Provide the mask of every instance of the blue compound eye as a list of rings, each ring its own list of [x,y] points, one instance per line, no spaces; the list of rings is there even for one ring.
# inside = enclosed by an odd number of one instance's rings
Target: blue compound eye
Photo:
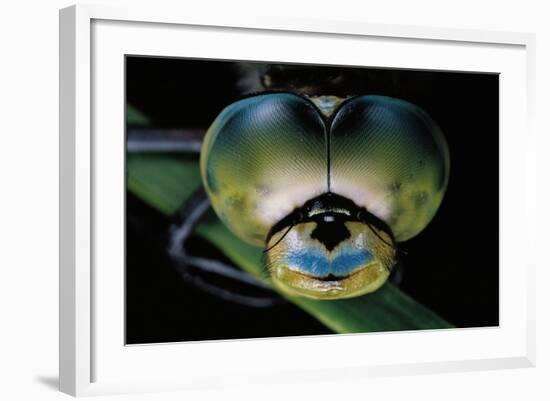
[[[205,187],[216,213],[232,232],[248,243],[266,246],[267,266],[275,285],[289,293],[317,299],[336,299],[356,296],[374,291],[386,281],[395,262],[396,242],[406,240],[418,234],[430,221],[439,207],[447,186],[449,170],[449,156],[446,142],[438,127],[425,112],[408,102],[381,96],[363,96],[337,102],[334,110],[314,106],[325,103],[288,93],[276,93],[255,96],[241,100],[225,108],[208,130],[201,154],[201,171]]]

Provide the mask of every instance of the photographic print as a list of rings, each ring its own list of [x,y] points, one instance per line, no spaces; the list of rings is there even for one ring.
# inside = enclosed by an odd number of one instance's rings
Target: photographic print
[[[379,68],[374,66],[348,66],[130,56],[125,58],[126,102],[126,265],[125,270],[126,344],[133,344],[477,327],[499,326],[499,74]]]

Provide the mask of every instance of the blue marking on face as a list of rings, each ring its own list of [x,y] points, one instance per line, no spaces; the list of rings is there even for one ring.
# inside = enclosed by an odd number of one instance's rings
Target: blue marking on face
[[[305,250],[291,253],[287,258],[289,268],[302,272],[309,275],[322,277],[330,274],[330,266],[328,258],[319,250]]]
[[[374,257],[367,249],[344,249],[337,251],[333,257],[328,253],[318,249],[300,250],[296,250],[287,255],[287,260],[288,266],[291,270],[295,270],[311,276],[321,277],[325,277],[331,274],[338,277],[344,277],[350,274],[357,269],[372,261]]]
[[[362,266],[372,261],[373,255],[369,251],[365,249],[359,250],[344,250],[332,260],[331,265],[331,271],[333,275],[338,276],[345,276],[349,274],[353,271]]]

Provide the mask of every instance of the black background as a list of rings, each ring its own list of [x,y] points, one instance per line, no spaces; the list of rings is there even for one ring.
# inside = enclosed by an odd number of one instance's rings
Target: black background
[[[448,190],[439,211],[425,230],[414,238],[400,245],[403,277],[399,288],[458,327],[498,326],[499,272],[499,137],[498,117],[499,85],[498,75],[470,73],[356,68],[346,70],[346,89],[354,94],[376,94],[397,97],[421,106],[438,124],[447,138],[451,157],[451,169]],[[329,329],[293,305],[287,304],[261,309],[236,305],[207,294],[183,281],[175,271],[165,251],[169,225],[175,220],[157,212],[128,192],[127,197],[126,335],[128,343],[139,343],[282,336],[331,333]],[[154,128],[207,128],[221,110],[243,94],[237,85],[240,75],[237,63],[217,61],[135,57],[127,57],[126,82],[127,102],[149,116]],[[310,78],[321,82],[342,69],[313,67]],[[211,252],[207,245],[197,239],[194,243],[197,250]]]

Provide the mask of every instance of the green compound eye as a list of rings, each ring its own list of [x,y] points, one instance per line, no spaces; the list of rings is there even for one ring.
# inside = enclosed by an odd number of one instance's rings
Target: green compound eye
[[[357,204],[363,207],[383,221],[391,228],[396,241],[404,241],[418,234],[431,220],[439,207],[447,186],[449,173],[449,151],[443,135],[433,120],[420,108],[410,103],[394,98],[379,96],[361,96],[344,103],[333,119],[330,132],[331,145],[330,170],[332,191],[353,200]]]
[[[257,245],[265,245],[266,237],[272,226],[308,200],[325,192],[326,184],[326,160],[325,129],[323,120],[311,102],[292,94],[283,93],[254,96],[239,101],[225,108],[208,130],[201,153],[201,168],[203,181],[215,211],[228,228],[246,242]]]
[[[201,171],[205,187],[215,211],[228,228],[247,243],[266,246],[266,260],[274,284],[288,293],[319,299],[336,299],[357,296],[376,290],[385,282],[395,262],[395,241],[407,240],[420,232],[430,221],[440,205],[448,182],[449,154],[443,135],[428,115],[416,106],[400,100],[381,96],[361,96],[343,102],[331,117],[327,117],[309,100],[290,93],[277,93],[254,96],[237,102],[225,108],[208,130],[201,153]]]

